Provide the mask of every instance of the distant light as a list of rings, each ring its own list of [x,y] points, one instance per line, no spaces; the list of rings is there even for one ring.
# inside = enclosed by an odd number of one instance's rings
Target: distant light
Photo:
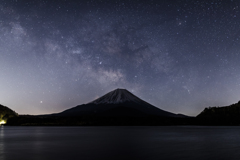
[[[2,120],[0,121],[0,125],[5,124],[6,124],[6,121]]]

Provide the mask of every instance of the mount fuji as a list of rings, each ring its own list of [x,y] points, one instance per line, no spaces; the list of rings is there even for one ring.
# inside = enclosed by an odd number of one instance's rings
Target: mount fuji
[[[162,110],[150,104],[143,100],[142,100],[127,90],[125,89],[116,89],[93,101],[89,103],[76,106],[76,107],[71,108],[59,113],[53,114],[55,116],[62,116],[66,117],[79,116],[84,116],[115,117],[146,117],[151,116],[172,117],[185,117],[182,115],[176,114]]]

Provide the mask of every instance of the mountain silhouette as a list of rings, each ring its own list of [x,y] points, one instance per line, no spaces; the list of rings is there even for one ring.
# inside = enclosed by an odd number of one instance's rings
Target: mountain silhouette
[[[15,117],[9,119],[7,125],[28,126],[145,126],[152,125],[150,126],[161,125],[181,125],[192,124],[193,118],[184,115],[171,113],[158,108],[137,97],[126,89],[117,89],[108,93],[101,97],[86,104],[79,105],[75,107],[71,108],[59,113],[43,115],[22,115]]]
[[[9,108],[5,106],[1,105],[0,106],[0,123],[3,122],[1,123],[5,122],[4,123],[10,118],[13,117],[18,116],[18,114]]]
[[[196,117],[201,125],[240,125],[240,100],[239,102],[228,106],[218,107],[210,107],[206,108]]]
[[[65,117],[74,116],[109,116],[113,117],[117,116],[138,117],[155,116],[170,117],[182,117],[182,115],[180,115],[165,111],[158,108],[150,104],[143,100],[142,100],[127,90],[125,89],[116,89],[93,101],[89,103],[80,105],[77,106],[66,110],[60,113],[53,114],[56,116],[67,116]]]

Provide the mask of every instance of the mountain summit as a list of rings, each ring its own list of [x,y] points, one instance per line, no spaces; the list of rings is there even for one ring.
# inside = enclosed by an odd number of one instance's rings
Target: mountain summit
[[[114,90],[95,100],[89,103],[98,104],[118,104],[126,102],[129,102],[142,103],[142,100],[137,97],[127,90],[125,89],[118,89]]]
[[[67,117],[72,116],[89,116],[120,117],[145,117],[152,116],[173,117],[179,117],[179,115],[162,110],[142,100],[127,90],[125,89],[116,89],[93,101],[89,103],[80,105],[66,110],[60,113],[55,114],[53,115],[59,116],[63,116]]]

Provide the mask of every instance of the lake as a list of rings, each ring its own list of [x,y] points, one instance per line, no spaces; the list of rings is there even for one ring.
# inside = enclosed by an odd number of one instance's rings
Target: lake
[[[174,159],[195,160],[208,160],[212,159],[225,160],[240,160],[240,127],[210,127],[194,126],[140,127],[20,127],[2,126],[0,129],[0,160],[73,160],[77,159],[82,160],[106,159],[117,160],[137,160],[141,159],[152,160],[170,160]]]

